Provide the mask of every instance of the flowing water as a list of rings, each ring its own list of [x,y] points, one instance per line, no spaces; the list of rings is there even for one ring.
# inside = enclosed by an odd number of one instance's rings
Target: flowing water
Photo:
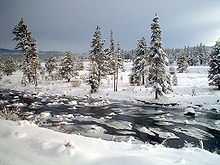
[[[137,104],[125,102],[113,102],[97,100],[86,97],[82,98],[62,96],[48,96],[36,94],[28,94],[21,92],[0,89],[0,96],[1,110],[4,105],[10,109],[17,107],[21,116],[26,119],[37,119],[40,125],[57,131],[65,132],[71,134],[79,134],[85,136],[93,137],[116,141],[126,141],[132,143],[141,143],[162,144],[168,147],[176,148],[180,148],[187,145],[201,147],[212,152],[216,150],[219,154],[220,144],[220,114],[213,110],[206,110],[198,107],[196,110],[196,117],[188,117],[184,115],[184,109],[169,106],[167,107],[153,105]]]

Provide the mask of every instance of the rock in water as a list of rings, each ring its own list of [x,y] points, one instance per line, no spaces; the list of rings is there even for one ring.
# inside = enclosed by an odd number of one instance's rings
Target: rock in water
[[[185,110],[184,115],[189,116],[195,116],[195,110],[192,108],[188,108],[186,109]]]

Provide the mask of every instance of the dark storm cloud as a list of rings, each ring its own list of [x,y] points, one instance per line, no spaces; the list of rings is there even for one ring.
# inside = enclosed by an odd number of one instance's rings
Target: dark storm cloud
[[[122,49],[130,49],[135,48],[137,39],[145,36],[149,43],[151,34],[150,27],[155,12],[158,12],[159,20],[163,33],[163,42],[166,47],[182,47],[186,45],[195,45],[201,42],[208,44],[213,43],[220,35],[220,0],[130,0],[36,0],[0,0],[0,47],[9,48],[14,48],[15,42],[11,41],[14,36],[11,34],[11,30],[20,20],[22,16],[29,29],[37,40],[38,44],[40,50],[71,50],[74,52],[84,52],[88,51],[95,26],[100,25],[102,31],[103,39],[109,40],[110,29],[114,31],[114,35],[116,40],[121,42]],[[108,46],[108,41],[105,45]]]

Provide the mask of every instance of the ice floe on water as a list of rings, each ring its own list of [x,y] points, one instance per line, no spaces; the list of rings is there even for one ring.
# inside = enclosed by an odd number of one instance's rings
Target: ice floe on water
[[[72,100],[74,101],[69,102],[69,105],[74,105],[74,106],[78,104],[76,100]]]
[[[17,107],[23,107],[27,105],[23,103],[22,103],[13,103],[12,106]]]
[[[124,129],[131,130],[132,128],[132,123],[127,121],[113,121],[109,120],[111,121],[106,121],[106,125],[110,127],[112,127],[116,129]]]
[[[191,108],[186,108],[184,112],[184,115],[193,116],[197,115],[196,114],[195,110],[194,109],[190,107]]]
[[[188,136],[189,136],[199,139],[207,140],[207,138],[214,138],[214,136],[207,132],[197,128],[186,128],[188,129],[180,128],[174,128],[174,129],[176,132],[180,132],[186,134]]]
[[[139,131],[145,133],[152,136],[155,136],[155,133],[154,133],[149,129],[145,127],[144,127],[135,128]]]

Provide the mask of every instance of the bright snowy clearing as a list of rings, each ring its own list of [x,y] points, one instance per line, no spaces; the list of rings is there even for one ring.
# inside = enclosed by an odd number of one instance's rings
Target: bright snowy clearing
[[[74,87],[73,83],[67,83],[65,80],[61,81],[51,81],[39,80],[39,85],[36,89],[31,83],[26,86],[22,85],[21,86],[22,72],[16,71],[13,75],[9,76],[4,76],[0,83],[0,87],[4,89],[10,89],[35,93],[41,95],[49,94],[50,95],[61,95],[83,97],[89,97],[103,99],[117,100],[122,101],[122,100],[127,101],[137,102],[139,100],[150,102],[167,103],[178,103],[181,107],[194,106],[202,106],[207,109],[211,109],[214,108],[218,111],[220,108],[220,91],[216,90],[208,85],[208,81],[207,74],[209,67],[207,66],[191,66],[187,68],[187,73],[177,73],[178,83],[177,87],[172,85],[173,91],[157,100],[154,99],[154,93],[151,88],[146,88],[143,86],[130,86],[129,81],[129,74],[131,73],[132,63],[128,62],[130,63],[125,63],[125,72],[119,73],[118,93],[113,91],[113,81],[111,76],[109,76],[105,79],[102,80],[102,84],[98,92],[94,94],[90,95],[90,86],[83,81],[79,87]],[[88,74],[88,63],[83,64],[85,65],[85,70],[80,72],[80,75],[84,77]]]

